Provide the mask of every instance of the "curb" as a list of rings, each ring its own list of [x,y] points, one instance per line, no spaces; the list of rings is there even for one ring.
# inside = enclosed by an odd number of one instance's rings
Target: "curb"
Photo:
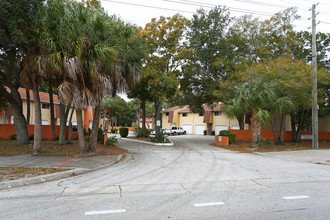
[[[108,164],[102,165],[92,169],[86,169],[78,168],[66,171],[55,173],[37,176],[33,177],[17,179],[18,180],[12,180],[8,181],[0,182],[0,190],[14,188],[12,187],[24,186],[41,183],[70,177],[90,172],[102,169],[125,160],[129,160],[132,156],[132,155],[127,156],[125,155],[118,155],[116,159],[110,163]]]
[[[172,143],[155,143],[151,142],[143,141],[138,140],[129,138],[121,138],[121,139],[133,142],[142,143],[151,145],[162,146],[171,146],[175,145],[173,143],[169,138],[168,140]]]

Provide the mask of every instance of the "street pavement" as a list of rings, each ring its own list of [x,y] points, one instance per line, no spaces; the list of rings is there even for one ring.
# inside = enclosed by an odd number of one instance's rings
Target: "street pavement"
[[[329,219],[330,213],[330,166],[323,163],[329,160],[329,151],[307,151],[300,154],[305,157],[298,157],[299,153],[285,154],[278,153],[272,154],[243,154],[211,146],[214,137],[186,135],[171,137],[175,146],[154,146],[119,140],[119,146],[128,150],[132,156],[103,169],[69,178],[40,184],[13,188],[0,191],[0,219],[62,219],[66,218],[75,219]]]

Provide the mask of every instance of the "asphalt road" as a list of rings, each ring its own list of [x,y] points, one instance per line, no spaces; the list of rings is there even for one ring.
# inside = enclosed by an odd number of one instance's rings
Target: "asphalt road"
[[[120,140],[119,145],[129,150],[133,155],[122,162],[107,168],[75,177],[57,181],[0,191],[0,219],[330,219],[330,166],[290,160],[264,155],[254,155],[237,153],[210,146],[214,137],[192,136],[172,136],[175,146],[166,147],[146,145]]]

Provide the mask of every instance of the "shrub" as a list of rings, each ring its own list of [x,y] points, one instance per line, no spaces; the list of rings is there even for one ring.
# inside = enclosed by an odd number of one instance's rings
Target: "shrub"
[[[30,135],[29,136],[29,140],[34,140],[34,135],[32,134]]]
[[[151,133],[153,130],[154,129],[146,129],[146,136],[148,136],[149,137]]]
[[[115,129],[111,129],[111,133],[115,134],[116,132],[117,134],[118,129],[114,128]]]
[[[207,135],[207,130],[205,130],[203,131],[204,135]]]
[[[121,137],[127,137],[129,132],[128,128],[126,127],[122,127],[119,129],[119,133]]]
[[[136,131],[135,132],[137,137],[142,137],[143,135],[143,133],[141,129],[136,129]]]
[[[162,132],[161,132],[157,134],[156,132],[155,138],[155,142],[162,143],[164,143],[165,142],[167,138],[165,136]]]
[[[213,135],[215,135],[215,131],[213,130],[211,133],[211,135],[215,136]]]
[[[229,144],[234,144],[235,142],[236,134],[234,134],[230,132],[227,130],[222,130],[219,132],[219,136],[224,136],[229,137]]]
[[[90,137],[91,136],[88,135],[84,136],[85,141],[89,141]]]
[[[104,137],[104,133],[103,129],[99,127],[97,133],[97,142],[99,143],[103,143]]]
[[[111,136],[107,139],[106,144],[108,146],[114,146],[115,143],[118,143],[118,141],[116,137],[115,136]]]
[[[266,146],[265,145],[269,146],[273,145],[273,140],[269,139],[265,139],[261,136],[260,135],[257,141],[257,142],[260,147]]]
[[[9,134],[9,139],[12,140],[17,140],[17,135],[15,134],[11,134],[10,136]]]

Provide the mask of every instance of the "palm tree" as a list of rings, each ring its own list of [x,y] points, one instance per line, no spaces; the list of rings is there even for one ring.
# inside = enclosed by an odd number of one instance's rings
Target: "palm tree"
[[[246,114],[250,113],[252,115],[251,119],[252,133],[252,147],[257,149],[259,145],[259,141],[261,130],[261,125],[265,124],[269,121],[270,117],[270,113],[268,110],[270,107],[271,103],[275,103],[276,97],[276,84],[271,82],[267,82],[257,79],[250,82],[244,83],[236,87],[235,94],[234,98],[228,101],[225,105],[224,111],[226,115],[230,118],[234,118],[236,117],[235,113],[239,112],[243,112]]]

